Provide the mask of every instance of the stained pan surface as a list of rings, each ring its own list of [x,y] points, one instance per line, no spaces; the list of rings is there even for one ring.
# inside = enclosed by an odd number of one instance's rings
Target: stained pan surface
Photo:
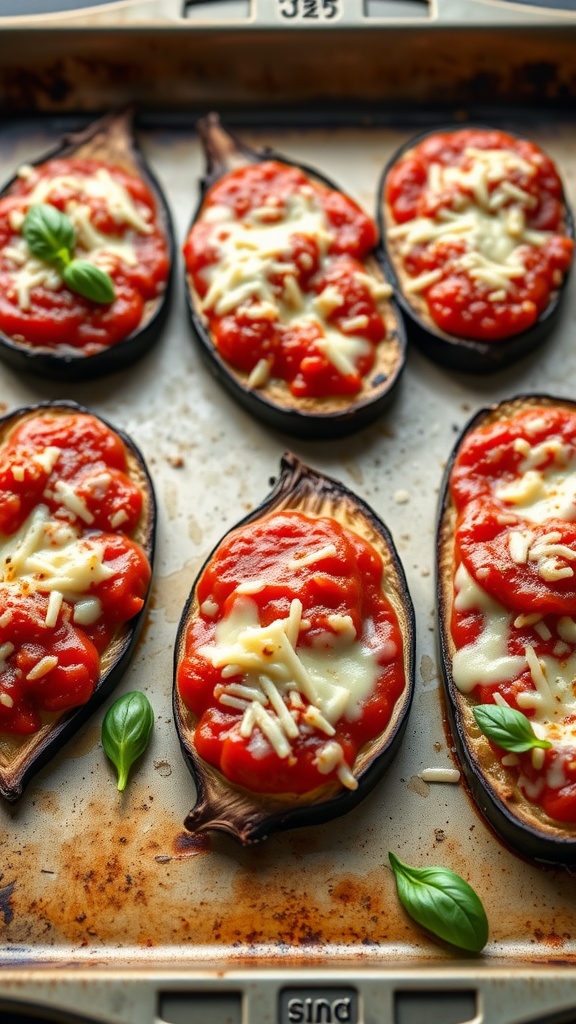
[[[463,785],[425,782],[426,769],[456,767],[444,726],[434,635],[434,539],[436,502],[444,464],[458,432],[476,409],[517,392],[544,391],[574,398],[576,374],[576,279],[573,275],[560,324],[543,350],[488,380],[442,370],[413,350],[395,401],[376,426],[334,444],[296,441],[267,429],[234,404],[202,365],[187,323],[180,272],[170,318],[159,345],[135,367],[99,382],[64,386],[0,369],[0,413],[39,400],[73,398],[128,432],[143,451],[156,484],[159,507],[157,567],[148,622],[133,661],[118,692],[143,689],[157,714],[153,742],[121,795],[100,745],[101,711],[37,777],[17,806],[0,805],[0,963],[6,972],[57,967],[201,970],[336,968],[345,971],[394,971],[409,980],[436,971],[487,973],[496,970],[550,974],[562,965],[567,984],[576,965],[576,888],[568,872],[531,865],[505,849],[478,816]],[[178,619],[195,574],[221,535],[265,497],[287,447],[305,461],[340,480],[369,503],[390,527],[404,564],[416,611],[418,637],[416,695],[404,744],[384,781],[358,808],[336,822],[280,834],[254,849],[242,849],[224,836],[187,835],[181,823],[194,801],[191,779],[181,757],[171,715],[172,656]],[[393,125],[291,128],[240,126],[249,144],[268,144],[330,174],[371,211],[379,172],[393,151],[419,127],[417,115]],[[482,896],[490,922],[490,940],[484,954],[470,962],[408,921],[398,903],[388,861],[388,849],[410,864],[442,864],[464,875]],[[192,127],[154,118],[141,131],[140,144],[168,195],[180,244],[195,206],[203,159]],[[576,128],[568,117],[500,111],[498,124],[528,133],[558,161],[571,202],[576,203]],[[66,118],[53,116],[7,122],[0,130],[0,178],[52,145]]]

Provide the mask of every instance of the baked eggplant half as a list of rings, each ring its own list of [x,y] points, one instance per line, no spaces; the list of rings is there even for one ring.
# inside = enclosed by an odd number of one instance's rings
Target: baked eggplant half
[[[406,318],[409,339],[440,364],[466,372],[487,374],[508,366],[542,344],[558,318],[573,254],[574,223],[557,169],[550,157],[528,139],[492,128],[464,127],[439,129],[413,138],[395,153],[385,169],[380,183],[378,217],[382,248],[379,256]]]
[[[151,580],[156,517],[154,491],[143,458],[131,440],[106,422],[73,402],[52,402],[15,410],[0,421],[0,794],[11,802],[18,798],[28,780],[71,738],[121,679],[140,633]]]
[[[377,239],[376,226],[355,202],[315,170],[294,163],[270,150],[255,152],[230,135],[214,113],[198,123],[198,129],[206,155],[207,171],[201,185],[201,198],[184,246],[188,307],[194,334],[211,371],[242,405],[273,428],[308,439],[341,437],[367,426],[381,415],[398,381],[406,358],[403,325],[390,288],[373,254]]]
[[[179,626],[175,655],[174,714],[184,757],[196,781],[197,802],[184,823],[188,831],[219,830],[246,844],[254,843],[282,829],[325,821],[348,811],[362,800],[384,774],[398,748],[405,729],[414,683],[414,615],[404,573],[387,529],[367,505],[339,483],[305,466],[289,453],[283,456],[279,481],[264,503],[225,536],[209,557],[194,584]]]
[[[0,358],[15,369],[65,381],[90,379],[120,370],[142,357],[157,339],[167,316],[174,255],[174,241],[169,209],[161,189],[135,142],[132,110],[105,115],[82,130],[66,135],[57,147],[31,164],[22,165],[0,193]]]
[[[549,396],[519,396],[480,411],[465,428],[448,463],[441,501],[438,534],[438,633],[449,723],[464,773],[477,805],[498,834],[517,852],[533,860],[566,865],[576,863],[576,403]]]

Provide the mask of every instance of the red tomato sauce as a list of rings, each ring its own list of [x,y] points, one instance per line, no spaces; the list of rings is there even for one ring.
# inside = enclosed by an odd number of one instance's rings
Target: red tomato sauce
[[[63,712],[88,702],[99,680],[100,657],[120,626],[142,610],[151,574],[149,561],[141,546],[131,538],[142,514],[143,495],[137,484],[130,478],[126,452],[121,438],[96,418],[80,413],[40,414],[24,419],[10,434],[0,451],[0,539],[4,549],[35,509],[45,508],[55,531],[59,526],[71,528],[84,549],[102,559],[106,575],[75,598],[98,598],[100,611],[88,625],[75,622],[75,601],[65,592],[54,625],[48,613],[50,593],[55,589],[41,569],[21,575],[11,569],[14,556],[3,555],[0,584],[0,733],[23,735],[39,731],[48,712]],[[82,515],[75,514],[63,499],[71,490],[81,501]]]
[[[204,301],[209,291],[209,275],[220,260],[220,243],[231,233],[227,222],[213,223],[205,217],[214,207],[227,208],[234,223],[243,222],[258,210],[258,225],[280,225],[288,217],[293,197],[305,195],[314,209],[323,212],[326,233],[324,252],[313,232],[289,228],[272,266],[265,267],[266,281],[273,299],[264,310],[255,290],[230,311],[219,313],[214,304],[204,310],[212,338],[220,354],[235,368],[249,374],[263,358],[268,362],[268,376],[285,381],[295,396],[355,395],[374,363],[375,346],[385,338],[387,328],[378,304],[363,277],[369,272],[363,262],[377,243],[376,226],[353,200],[307,177],[302,170],[271,161],[245,166],[228,174],[208,191],[202,214],[191,229],[183,249],[187,269],[197,293]],[[328,358],[321,345],[327,330],[367,340],[366,349],[345,372]],[[324,318],[312,315],[303,306],[329,286],[337,291],[341,300]],[[303,298],[302,310],[292,309],[288,320],[278,308],[279,301],[287,301],[286,278],[293,278]]]
[[[8,195],[0,199],[0,330],[14,341],[52,349],[71,348],[92,355],[125,339],[139,327],[148,303],[158,298],[166,287],[170,266],[167,241],[158,221],[154,197],[142,180],[120,169],[96,160],[72,158],[51,160],[34,168],[33,175],[18,179],[11,187]],[[91,227],[103,236],[102,246],[130,243],[134,250],[135,262],[127,261],[122,252],[107,251],[105,257],[99,256],[97,262],[113,279],[116,299],[109,305],[98,304],[69,290],[63,282],[54,289],[41,282],[33,285],[30,291],[28,308],[23,308],[18,295],[15,273],[19,265],[9,253],[21,243],[21,219],[31,204],[30,195],[39,182],[57,178],[66,179],[52,189],[44,200],[67,214],[79,204],[86,209]],[[149,227],[145,233],[111,212],[102,197],[91,194],[84,184],[104,169],[121,186],[133,201],[139,215]],[[77,243],[73,255],[78,258],[89,258],[77,234]]]
[[[330,737],[299,719],[299,731],[288,757],[281,758],[256,727],[249,738],[241,734],[243,711],[225,707],[217,698],[222,682],[221,670],[213,666],[203,647],[214,643],[217,626],[239,599],[236,588],[253,580],[263,585],[248,596],[255,604],[262,627],[289,615],[292,600],[302,603],[302,622],[296,645],[298,650],[327,649],[337,636],[332,616],[351,616],[357,638],[376,660],[375,684],[354,717],[340,717],[334,738],[341,745],[346,764],[351,768],[360,747],[384,730],[405,687],[402,637],[395,612],[382,592],[383,561],[370,544],[329,518],[314,518],[295,511],[284,511],[238,529],[225,540],[204,571],[197,592],[200,611],[189,627],[176,681],[183,701],[198,719],[194,740],[199,755],[220,769],[231,782],[257,792],[306,793],[336,778],[336,770],[322,774],[315,758]],[[293,568],[304,552],[325,549],[325,555],[312,563]],[[302,696],[304,715],[308,706],[307,697]]]
[[[564,517],[550,516],[539,522],[524,517],[521,508],[506,499],[506,489],[524,476],[523,461],[530,453],[539,473],[574,472],[573,460],[576,455],[576,415],[565,408],[533,407],[470,432],[461,445],[450,476],[450,493],[457,512],[454,551],[455,565],[463,564],[476,583],[509,615],[508,633],[503,654],[523,658],[530,647],[541,665],[558,665],[558,672],[576,653],[576,644],[562,626],[576,617],[576,574],[548,579],[539,572],[538,558],[529,556],[552,535],[553,550],[560,552],[559,566],[574,564],[570,557],[564,558],[561,550],[576,551],[576,500],[573,513],[567,505]],[[543,752],[543,763],[535,768],[530,751],[516,755],[517,763],[506,770],[516,772],[521,790],[529,801],[539,804],[552,819],[576,824],[576,736],[564,736],[561,743],[554,743],[555,736],[561,736],[560,722],[569,729],[576,718],[569,710],[548,735],[553,746]],[[495,703],[499,694],[513,708],[532,718],[535,711],[518,697],[537,690],[528,661],[524,669],[514,677],[488,683],[479,679],[471,694],[481,703]],[[452,604],[451,633],[457,650],[476,643],[483,633],[485,617],[481,609],[460,608]],[[517,561],[511,555],[510,536],[519,532],[529,537],[528,559]],[[501,761],[507,752],[491,744],[495,756]]]
[[[411,277],[438,271],[435,280],[419,291],[436,326],[451,335],[488,342],[498,342],[530,328],[549,304],[553,292],[559,287],[572,262],[573,242],[566,234],[566,213],[561,182],[554,164],[535,144],[497,130],[463,129],[431,136],[406,153],[387,175],[385,198],[395,224],[401,225],[422,217],[432,218],[439,226],[445,217],[460,209],[464,214],[476,204],[492,222],[513,208],[518,209],[528,231],[548,232],[536,245],[519,235],[517,253],[524,271],[512,277],[504,295],[497,295],[502,289],[461,265],[460,258],[471,249],[465,233],[416,243],[402,258],[404,270]],[[431,187],[429,176],[431,166],[471,171],[476,161],[470,149],[507,151],[521,158],[531,167],[511,166],[505,179],[509,194],[495,198],[502,181],[496,175],[487,181],[485,194],[475,191],[472,178],[467,182],[442,180],[442,188]],[[495,267],[500,261],[492,256],[491,262]]]

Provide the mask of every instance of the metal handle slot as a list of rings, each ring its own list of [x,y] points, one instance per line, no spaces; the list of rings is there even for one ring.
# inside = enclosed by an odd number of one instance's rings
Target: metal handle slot
[[[366,18],[389,19],[404,18],[411,19],[426,19],[432,17],[432,6],[430,0],[364,0],[364,14]]]
[[[251,15],[251,7],[250,0],[184,0],[182,16],[189,21],[231,22],[247,21]]]
[[[157,1024],[242,1024],[242,994],[238,993],[174,992],[174,993],[160,993]]]
[[[397,991],[394,995],[394,1024],[421,1024],[422,1020],[429,1024],[480,1024],[482,1018],[478,1016],[478,1002],[476,990],[422,990],[407,992]]]
[[[94,1019],[69,1013],[64,1010],[50,1009],[44,1005],[37,1007],[27,1004],[20,1004],[20,1008],[6,1009],[3,1001],[0,1005],[0,1024],[97,1024]]]

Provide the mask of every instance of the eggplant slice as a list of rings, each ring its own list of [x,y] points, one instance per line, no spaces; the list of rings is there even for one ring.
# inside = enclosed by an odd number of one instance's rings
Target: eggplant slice
[[[385,197],[387,178],[393,167],[413,148],[430,136],[467,128],[479,128],[483,126],[461,124],[440,127],[413,137],[396,151],[385,167],[379,184],[377,218],[381,246],[378,256],[387,278],[393,285],[397,300],[405,317],[408,339],[416,345],[430,358],[441,365],[461,372],[486,375],[500,370],[516,362],[540,346],[550,334],[558,321],[569,275],[566,273],[561,284],[551,295],[550,302],[530,328],[518,334],[491,343],[448,334],[436,325],[427,310],[425,301],[417,296],[409,296],[403,288],[407,277],[393,248],[389,243],[388,234],[392,219]],[[564,234],[571,239],[575,238],[573,214],[564,193]]]
[[[281,830],[324,822],[348,812],[366,796],[383,776],[397,752],[404,734],[414,689],[415,628],[413,608],[403,569],[389,532],[369,506],[338,482],[307,467],[289,452],[281,459],[281,474],[274,489],[258,508],[234,527],[234,531],[252,522],[283,510],[295,510],[315,516],[330,517],[371,543],[381,556],[384,565],[383,588],[397,616],[404,643],[403,655],[405,687],[395,706],[387,728],[360,750],[353,768],[359,787],[352,791],[335,782],[304,795],[271,795],[256,793],[230,783],[219,770],[198,756],[194,743],[196,719],[180,697],[176,682],[178,667],[185,651],[186,630],[198,612],[197,585],[218,547],[212,551],[195,582],[180,621],[175,650],[174,715],[183,755],[196,783],[198,801],[185,820],[185,828],[192,832],[213,831],[225,832],[245,845],[256,843]]]
[[[362,390],[355,396],[299,397],[292,395],[287,384],[279,379],[271,378],[266,385],[258,388],[248,385],[249,374],[236,369],[220,355],[214,343],[191,276],[186,273],[186,297],[191,324],[202,354],[211,372],[238,402],[251,413],[273,428],[297,437],[312,439],[329,439],[349,435],[369,425],[379,417],[387,405],[398,382],[405,363],[406,342],[402,318],[393,298],[379,305],[386,327],[386,338],[376,346],[374,366],[363,382]],[[247,164],[273,160],[301,169],[310,179],[336,191],[342,191],[334,183],[310,167],[296,163],[270,149],[256,151],[241,143],[221,125],[218,115],[212,113],[198,123],[198,129],[205,153],[206,173],[201,182],[201,198],[190,227],[201,217],[207,190],[227,173]],[[367,272],[381,283],[387,283],[374,254],[365,263]]]
[[[153,195],[156,205],[156,219],[166,240],[170,266],[170,270],[164,291],[154,299],[147,302],[138,328],[122,340],[93,354],[85,355],[82,351],[67,346],[60,349],[54,347],[33,345],[25,341],[17,341],[0,331],[0,359],[17,371],[29,372],[61,381],[74,381],[87,380],[116,372],[136,362],[151,348],[158,338],[168,315],[173,273],[175,245],[171,216],[166,198],[155,176],[143,157],[136,143],[133,126],[133,111],[129,109],[106,115],[79,131],[65,134],[58,146],[31,163],[34,167],[53,159],[74,157],[101,160],[141,179]],[[0,197],[4,197],[17,179],[15,174],[0,191]]]
[[[437,538],[437,631],[440,664],[444,684],[446,713],[457,755],[471,794],[478,808],[497,834],[516,852],[529,859],[552,864],[571,866],[576,865],[576,826],[563,825],[549,818],[539,806],[528,802],[516,784],[513,775],[501,766],[475,721],[472,708],[478,703],[472,696],[464,695],[456,687],[452,672],[452,661],[455,651],[450,625],[453,604],[455,509],[450,497],[449,482],[453,466],[464,439],[477,428],[507,418],[530,406],[564,408],[576,413],[576,402],[544,395],[522,395],[481,410],[472,418],[460,436],[447,465],[440,498]]]
[[[141,611],[129,621],[121,625],[108,647],[101,655],[100,676],[94,692],[86,704],[62,713],[42,713],[43,724],[39,732],[26,736],[13,736],[0,732],[0,795],[10,802],[17,800],[28,782],[78,731],[118,684],[129,663],[145,620],[149,591]],[[70,401],[54,401],[21,408],[0,419],[0,445],[14,427],[26,419],[47,412],[55,415],[75,413],[89,414],[107,426],[121,439],[126,449],[128,464],[128,475],[140,487],[144,498],[141,519],[133,538],[144,550],[152,567],[154,558],[156,517],[156,501],[152,482],[142,455],[128,436],[88,409]]]

